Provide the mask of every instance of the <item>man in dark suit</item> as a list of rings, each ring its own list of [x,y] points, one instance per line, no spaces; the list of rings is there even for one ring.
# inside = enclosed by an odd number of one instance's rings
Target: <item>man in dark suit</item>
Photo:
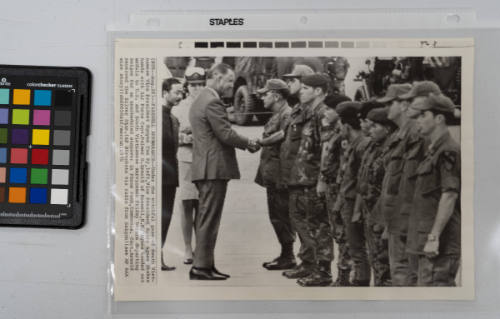
[[[227,116],[226,108],[221,100],[221,96],[227,96],[232,94],[235,78],[234,72],[228,65],[221,63],[213,66],[207,74],[207,86],[198,96],[192,105],[189,116],[193,137],[193,149],[192,178],[199,191],[199,213],[195,222],[196,244],[193,266],[190,272],[190,280],[225,280],[230,276],[221,273],[215,268],[214,259],[214,252],[228,181],[232,179],[240,179],[240,174],[236,158],[235,148],[246,149],[250,151],[257,151],[259,147],[256,141],[242,136],[233,130]]]
[[[171,109],[181,101],[183,92],[183,87],[179,80],[172,78],[168,78],[162,84],[162,95],[164,99],[164,104],[162,108],[162,219],[162,226],[161,230],[162,240],[162,255],[161,253],[162,270],[167,271],[176,269],[166,265],[163,254],[163,249],[166,239],[173,211],[176,189],[178,185],[178,167],[177,158],[179,123],[178,119],[171,113]]]

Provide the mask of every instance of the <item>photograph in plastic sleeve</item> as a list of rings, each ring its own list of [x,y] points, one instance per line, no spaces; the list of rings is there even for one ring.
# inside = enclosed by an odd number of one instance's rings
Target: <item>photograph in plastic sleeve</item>
[[[115,70],[115,113],[116,175],[114,290],[116,300],[201,300],[252,299],[256,300],[417,299],[473,299],[472,188],[472,40],[458,39],[455,47],[424,47],[416,39],[413,47],[382,49],[271,49],[212,49],[193,46],[165,48],[165,42],[124,40],[116,41]]]

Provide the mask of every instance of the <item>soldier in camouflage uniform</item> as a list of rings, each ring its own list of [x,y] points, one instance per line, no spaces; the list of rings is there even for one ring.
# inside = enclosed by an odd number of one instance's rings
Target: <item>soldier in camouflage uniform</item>
[[[342,102],[337,107],[337,112],[340,118],[342,136],[349,141],[349,145],[345,161],[345,170],[340,182],[340,192],[334,209],[340,211],[343,221],[346,226],[346,230],[349,249],[349,253],[353,261],[354,267],[354,278],[351,285],[358,286],[369,286],[370,278],[370,270],[364,237],[364,226],[360,219],[353,221],[354,206],[357,193],[356,189],[357,181],[357,174],[360,168],[361,163],[361,159],[368,142],[367,138],[361,130],[358,114],[361,108],[361,104],[357,102]]]
[[[365,233],[368,249],[368,256],[373,272],[375,286],[391,286],[387,238],[384,235],[384,224],[380,209],[377,205],[385,172],[384,159],[387,155],[387,140],[396,128],[395,124],[388,120],[387,115],[387,110],[383,108],[383,104],[379,104],[380,108],[375,108],[370,111],[367,116],[367,120],[371,122],[370,129],[370,142],[363,156],[358,177],[358,192],[360,195],[356,206],[359,211],[354,213],[361,213],[365,228]]]
[[[334,209],[339,190],[339,182],[338,178],[343,165],[343,155],[345,150],[342,146],[342,138],[338,121],[336,121],[335,129],[324,135],[323,148],[321,162],[321,176],[326,184],[325,195],[331,230],[334,239],[338,246],[339,253],[337,262],[338,276],[333,286],[350,286],[351,259],[349,254],[346,233],[346,228],[343,222],[339,211]],[[347,96],[337,95],[335,100],[331,100],[328,106],[334,109],[340,102],[351,101]]]
[[[387,226],[389,241],[389,257],[392,282],[393,286],[415,286],[417,278],[417,259],[406,252],[406,248],[409,214],[413,203],[414,181],[410,177],[415,175],[416,167],[423,157],[424,141],[418,131],[412,112],[409,108],[411,102],[415,99],[425,98],[430,92],[440,92],[439,87],[431,82],[424,81],[417,83],[412,87],[407,84],[394,85],[390,86],[385,97],[379,100],[389,105],[389,111],[388,118],[394,122],[399,128],[395,133],[389,144],[390,155],[386,164],[386,173],[384,178],[381,199],[381,206]]]
[[[305,215],[300,215],[301,211],[296,208],[298,194],[295,188],[291,186],[290,174],[291,170],[294,165],[301,140],[301,132],[305,121],[304,110],[304,106],[300,103],[299,98],[302,77],[314,74],[310,67],[303,65],[296,65],[292,73],[284,75],[283,78],[286,81],[290,91],[290,95],[287,100],[292,109],[290,115],[290,123],[287,127],[284,141],[281,148],[280,153],[282,181],[288,190],[289,196],[289,212],[292,226],[295,230],[299,229],[298,224],[302,223],[305,219]],[[302,262],[292,269],[283,272],[283,276],[292,279],[301,278],[310,274],[314,266],[311,262],[314,258],[314,243],[308,232],[297,232],[300,242],[300,248],[297,256]]]
[[[418,256],[418,286],[455,286],[455,280],[460,263],[461,247],[461,211],[460,202],[461,178],[460,145],[452,138],[448,129],[448,124],[453,118],[454,106],[452,100],[442,94],[436,95],[431,93],[427,98],[415,100],[411,105],[412,109],[419,113],[417,121],[422,135],[429,139],[430,145],[426,149],[424,159],[417,167],[413,205],[409,220],[407,248],[408,252]]]
[[[266,82],[265,87],[257,91],[261,96],[265,108],[273,111],[273,115],[268,121],[264,127],[263,137],[257,141],[262,146],[261,159],[255,180],[256,183],[266,188],[267,200],[270,220],[281,247],[281,252],[280,256],[271,261],[263,263],[263,267],[269,270],[281,270],[293,268],[296,264],[293,249],[293,245],[295,238],[295,234],[291,224],[288,206],[289,198],[287,189],[283,182],[282,178],[280,152],[282,144],[289,121],[291,109],[286,101],[289,91],[285,82],[279,79],[271,79]]]
[[[334,110],[326,106],[323,102],[327,91],[329,80],[325,75],[315,74],[302,78],[302,87],[300,95],[301,102],[304,107],[304,121],[301,133],[301,140],[295,163],[290,172],[291,200],[296,203],[291,215],[300,216],[302,220],[297,220],[296,229],[299,234],[308,234],[313,243],[313,259],[306,261],[311,267],[308,275],[297,280],[298,284],[302,286],[327,286],[332,284],[331,263],[333,256],[333,242],[325,199],[318,194],[317,188],[320,182],[320,166],[322,147],[322,138],[331,131],[338,117]]]
[[[314,71],[307,65],[298,64],[294,66],[294,67],[291,73],[285,74],[282,77],[287,84],[289,88],[290,93],[287,99],[288,104],[293,108],[300,105],[300,91],[302,83],[301,80],[303,77],[314,74]]]

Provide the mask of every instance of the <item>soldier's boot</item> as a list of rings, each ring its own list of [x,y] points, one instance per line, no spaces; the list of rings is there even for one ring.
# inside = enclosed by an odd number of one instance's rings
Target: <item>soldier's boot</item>
[[[371,270],[370,265],[366,263],[367,264],[359,264],[354,266],[355,273],[354,278],[351,284],[353,286],[369,286],[370,284]]]
[[[349,286],[351,285],[350,280],[350,275],[351,269],[342,269],[338,268],[338,276],[335,282],[333,282],[332,286],[337,287],[344,287]]]
[[[332,283],[332,279],[330,261],[320,261],[318,266],[316,270],[310,275],[306,277],[297,280],[297,282],[300,286],[307,287],[317,287],[330,286]]]
[[[293,269],[296,265],[295,257],[293,251],[293,242],[291,243],[282,245],[281,253],[280,256],[269,262],[264,262],[263,267],[269,270],[280,270]]]
[[[303,262],[301,264],[297,266],[292,269],[285,271],[281,274],[286,277],[290,279],[297,279],[309,276],[313,271],[313,266],[314,265]]]

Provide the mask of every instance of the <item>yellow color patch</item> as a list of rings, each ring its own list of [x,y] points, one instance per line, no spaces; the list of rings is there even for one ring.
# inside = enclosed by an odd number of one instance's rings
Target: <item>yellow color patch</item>
[[[13,92],[13,104],[18,105],[29,105],[30,103],[30,96],[31,90],[27,89],[14,89]]]
[[[50,130],[44,129],[33,129],[32,132],[32,144],[35,145],[49,145],[50,134]]]

